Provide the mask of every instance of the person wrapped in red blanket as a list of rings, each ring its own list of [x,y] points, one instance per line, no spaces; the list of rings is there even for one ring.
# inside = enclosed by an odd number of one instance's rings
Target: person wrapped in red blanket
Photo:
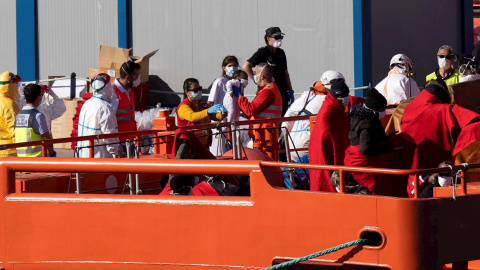
[[[480,115],[472,111],[450,103],[451,99],[446,86],[442,79],[430,81],[416,98],[409,104],[405,108],[401,126],[402,132],[412,138],[415,143],[415,151],[411,168],[416,169],[435,168],[443,161],[452,161],[452,157],[456,142],[459,135],[463,128],[470,124],[480,120]],[[407,190],[409,197],[414,197],[414,176],[410,176],[408,182]],[[424,181],[420,188],[420,192],[423,187],[427,184]]]
[[[331,81],[330,93],[326,97],[317,116],[315,125],[311,133],[309,149],[310,157],[309,163],[317,165],[343,165],[345,152],[349,144],[348,134],[350,129],[349,119],[346,113],[350,107],[364,102],[363,98],[349,96],[349,88],[345,83],[344,79],[335,79]],[[315,191],[337,192],[335,188],[330,181],[332,172],[325,170],[310,170],[310,181],[311,183],[310,190]]]
[[[346,151],[344,160],[345,166],[384,168],[388,167],[388,159],[385,154],[387,153],[389,146],[387,137],[380,121],[385,115],[385,110],[387,103],[386,98],[374,88],[369,88],[366,93],[366,99],[365,104],[352,107],[348,114],[351,118],[350,123],[350,130],[349,134],[350,144]],[[379,174],[352,172],[353,178],[363,187],[367,188],[371,194],[378,195],[392,195],[392,183],[388,182],[389,178],[384,175]]]

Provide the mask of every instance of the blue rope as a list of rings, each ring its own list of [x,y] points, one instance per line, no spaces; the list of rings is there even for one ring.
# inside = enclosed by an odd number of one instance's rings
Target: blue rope
[[[356,240],[339,245],[325,250],[321,251],[308,255],[286,262],[261,269],[262,270],[271,270],[278,269],[296,264],[300,263],[301,262],[309,260],[313,258],[325,255],[342,249],[357,245],[364,245],[373,243],[373,241],[365,239],[358,239],[360,240]]]

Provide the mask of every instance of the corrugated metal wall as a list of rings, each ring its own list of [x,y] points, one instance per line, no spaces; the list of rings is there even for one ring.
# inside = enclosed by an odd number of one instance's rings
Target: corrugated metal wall
[[[16,73],[17,71],[17,62],[16,55],[17,57],[16,40],[16,0],[2,0],[0,6],[0,25],[4,26],[3,31],[2,38],[0,38],[0,46],[1,50],[2,58],[0,62],[0,74],[7,70]]]
[[[286,35],[282,47],[286,51],[293,88],[300,93],[307,89],[328,69],[336,69],[344,74],[349,84],[353,86],[353,16],[351,0],[331,0],[327,1],[309,0],[247,0],[243,1],[227,0],[146,0],[142,1],[133,1],[133,26],[133,45],[134,55],[143,55],[155,49],[160,51],[150,59],[150,74],[159,75],[158,85],[165,89],[181,92],[184,79],[195,76],[206,89],[222,73],[221,64],[224,57],[230,54],[237,56],[241,65],[260,47],[265,45],[263,37],[266,29],[271,26],[279,26]],[[252,94],[256,91],[252,81],[247,89],[247,94]]]
[[[117,0],[88,0],[76,1],[54,0],[38,0],[38,11],[39,75],[41,79],[45,79],[50,75],[70,75],[71,72],[76,72],[77,76],[84,77],[88,76],[88,68],[93,67],[97,67],[98,63],[99,50],[100,44],[112,46],[117,46],[118,40]]]
[[[457,53],[461,53],[461,19],[459,1],[443,0],[420,1],[414,0],[405,0],[403,1],[376,1],[372,7],[371,22],[372,32],[372,52],[371,56],[372,66],[372,82],[374,86],[386,76],[389,69],[389,63],[392,56],[398,53],[404,53],[414,61],[414,79],[421,88],[424,84],[426,76],[438,67],[436,57],[438,49],[441,45],[446,44],[453,46]]]

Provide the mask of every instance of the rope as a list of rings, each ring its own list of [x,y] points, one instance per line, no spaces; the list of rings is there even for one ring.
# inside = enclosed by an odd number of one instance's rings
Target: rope
[[[346,248],[357,245],[365,245],[373,243],[377,243],[376,242],[366,239],[360,239],[342,244],[328,249],[321,251],[308,255],[286,262],[261,269],[262,270],[269,270],[278,269],[290,266],[305,261],[337,251]]]

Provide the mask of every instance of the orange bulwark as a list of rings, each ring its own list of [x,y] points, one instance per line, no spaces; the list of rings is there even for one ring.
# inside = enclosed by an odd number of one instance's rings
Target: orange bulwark
[[[308,264],[329,265],[343,265],[345,269],[355,269],[353,265],[370,265],[393,269],[442,269],[443,264],[455,262],[454,269],[465,269],[466,261],[480,259],[478,250],[480,219],[480,210],[471,206],[480,204],[480,195],[458,196],[454,202],[451,197],[427,199],[412,199],[288,190],[277,186],[272,174],[279,166],[314,166],[283,163],[250,161],[200,160],[187,164],[182,160],[154,160],[43,158],[5,158],[0,161],[0,178],[4,180],[0,186],[0,212],[3,217],[0,223],[0,242],[3,247],[0,256],[0,265],[6,269],[164,269],[260,269],[281,261],[302,256],[363,237],[371,237],[381,241],[378,246],[359,246],[345,249],[311,260]],[[196,174],[216,175],[221,167],[223,175],[250,175],[251,193],[249,197],[210,197],[137,195],[15,193],[15,172],[49,172],[52,167],[56,172],[109,173],[114,169],[117,173]],[[316,169],[328,168],[317,164]],[[342,167],[330,167],[337,170]]]

